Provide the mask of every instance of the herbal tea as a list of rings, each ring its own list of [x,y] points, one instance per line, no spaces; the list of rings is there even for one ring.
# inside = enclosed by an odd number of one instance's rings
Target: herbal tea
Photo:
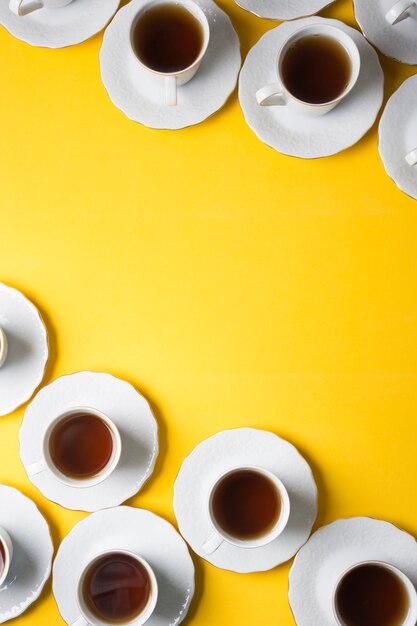
[[[133,29],[132,36],[133,48],[140,61],[150,69],[164,73],[178,72],[192,65],[199,55],[203,45],[203,31],[199,21],[193,16],[191,12],[182,6],[166,3],[151,8],[140,17]]]
[[[77,479],[89,478],[98,474],[104,469],[110,460],[113,450],[113,435],[105,422],[94,414],[80,412],[63,419],[53,428],[49,441],[49,452],[52,462],[61,473],[68,477]]]
[[[336,596],[336,604],[340,616],[346,626],[401,626],[408,612],[408,595],[402,582],[393,572],[382,566],[371,564],[364,564],[348,572],[339,585]]]
[[[6,565],[6,552],[2,541],[0,539],[0,577],[2,576]]]
[[[281,497],[275,486],[268,477],[254,470],[238,470],[225,476],[219,483],[215,489],[212,500],[212,507],[213,515],[217,523],[226,533],[239,539],[253,539],[268,533],[275,525],[279,518],[281,511]]]
[[[88,571],[83,584],[83,598],[90,611],[100,619],[112,623],[123,623],[128,622],[138,616],[146,606],[151,592],[151,584],[146,569],[137,559],[127,554],[115,552],[104,556],[94,563]]]
[[[296,41],[285,53],[281,68],[281,73],[284,84],[290,93],[301,101],[313,104],[321,104],[333,101],[343,93],[350,81],[352,69],[350,57],[344,47],[333,38],[322,35],[310,35]]]

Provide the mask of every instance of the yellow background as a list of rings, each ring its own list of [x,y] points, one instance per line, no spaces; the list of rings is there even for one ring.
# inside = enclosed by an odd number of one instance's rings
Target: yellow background
[[[235,91],[223,110],[197,127],[171,132],[150,130],[128,120],[111,103],[100,81],[98,58],[101,34],[78,46],[62,50],[33,49],[0,29],[0,245],[1,279],[29,295],[45,315],[51,338],[51,360],[44,383],[62,374],[84,369],[108,371],[135,384],[151,401],[160,425],[161,452],[155,473],[143,491],[128,503],[148,508],[174,522],[172,507],[173,483],[183,458],[200,440],[221,429],[249,425],[273,430],[298,446],[312,464],[321,494],[318,526],[342,516],[369,515],[387,519],[417,535],[416,469],[417,359],[417,203],[400,192],[385,173],[378,155],[376,125],[358,145],[337,156],[311,162],[281,156],[260,142],[244,122]],[[194,626],[289,626],[293,623],[286,595],[289,563],[270,572],[245,576],[222,571],[196,558],[197,590],[187,623]],[[0,482],[11,484],[33,498],[50,522],[55,546],[85,514],[68,511],[44,499],[29,483],[19,459],[18,432],[24,408],[0,419]],[[221,1],[240,35],[243,56],[274,23],[255,18],[229,0]],[[20,626],[62,625],[48,582],[40,601],[14,623]],[[416,70],[381,57],[386,74],[386,97]],[[349,0],[340,0],[322,14],[355,23]]]

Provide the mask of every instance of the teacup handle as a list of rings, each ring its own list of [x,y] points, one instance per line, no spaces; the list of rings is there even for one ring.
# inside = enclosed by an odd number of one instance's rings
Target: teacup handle
[[[386,13],[385,18],[389,24],[394,25],[396,24],[406,17],[407,17],[407,12],[414,4],[414,0],[400,0]]]
[[[33,0],[28,2],[24,5],[24,0],[10,0],[9,4],[9,8],[12,12],[18,16],[24,16],[36,10],[43,8],[43,3],[39,0]]]
[[[417,165],[417,148],[407,154],[405,158],[408,164],[412,166]]]
[[[216,551],[224,541],[222,537],[216,533],[213,533],[206,541],[203,545],[202,547],[204,551],[206,554],[210,554]]]
[[[27,466],[26,470],[28,475],[30,477],[40,473],[46,470],[47,466],[44,460],[39,461],[31,464]]]
[[[278,84],[271,84],[263,87],[256,92],[256,98],[259,105],[264,106],[285,106],[287,103],[287,99],[282,90],[281,86]]]
[[[90,626],[90,624],[88,621],[87,622],[83,616],[80,616],[76,621],[71,624],[71,626]]]
[[[167,106],[177,106],[177,80],[176,76],[167,76],[165,79],[165,102]]]

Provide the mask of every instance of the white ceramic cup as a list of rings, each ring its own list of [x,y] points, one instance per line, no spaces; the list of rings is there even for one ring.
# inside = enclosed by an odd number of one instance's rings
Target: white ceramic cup
[[[404,19],[410,16],[409,11],[411,8],[415,7],[417,3],[416,0],[400,0],[386,13],[385,17],[386,21],[391,25],[395,25]]]
[[[42,449],[42,458],[38,461],[31,464],[26,468],[29,477],[48,470],[56,478],[63,483],[69,486],[79,488],[85,488],[94,486],[106,480],[113,472],[116,468],[121,458],[122,446],[121,436],[118,429],[112,420],[99,410],[89,407],[73,407],[58,416],[50,423],[43,436]],[[107,426],[112,434],[113,442],[113,451],[108,463],[99,473],[91,477],[79,479],[66,476],[55,466],[51,458],[49,450],[49,442],[52,431],[59,422],[71,416],[80,413],[87,413],[95,416],[101,419]]]
[[[155,574],[152,568],[146,560],[131,551],[114,549],[102,552],[92,559],[83,571],[78,582],[77,593],[77,600],[80,616],[70,626],[108,626],[110,622],[104,621],[91,612],[84,599],[83,590],[84,580],[90,569],[96,562],[107,554],[119,553],[126,554],[138,561],[145,569],[149,577],[151,588],[149,597],[147,603],[144,608],[138,616],[132,620],[117,623],[133,626],[142,626],[146,623],[153,613],[158,599],[158,586]]]
[[[406,162],[410,165],[412,166],[417,165],[417,148],[415,148],[415,149],[409,152],[405,157]]]
[[[416,626],[417,620],[417,593],[415,587],[407,576],[396,567],[383,561],[368,560],[366,561],[356,563],[344,571],[339,577],[334,588],[333,597],[333,611],[334,617],[338,626],[346,626],[346,625],[339,613],[337,605],[337,595],[339,587],[346,575],[358,568],[365,565],[376,565],[385,568],[394,574],[399,580],[405,589],[408,599],[408,612],[401,626]]]
[[[281,481],[270,471],[258,466],[240,466],[229,469],[221,474],[215,481],[209,491],[207,502],[207,514],[213,528],[213,532],[204,543],[202,547],[205,553],[210,554],[217,550],[224,541],[241,548],[254,548],[263,546],[268,544],[278,537],[283,531],[287,525],[290,513],[290,502],[287,490]],[[213,510],[213,499],[216,489],[223,479],[227,476],[234,473],[245,470],[254,471],[269,479],[276,489],[281,501],[281,510],[280,515],[274,526],[266,533],[258,537],[251,539],[241,539],[231,535],[224,531],[217,523]]]
[[[210,36],[210,30],[207,18],[200,6],[191,0],[151,0],[133,18],[130,30],[130,37],[131,49],[135,62],[140,64],[141,67],[146,70],[155,83],[161,84],[165,89],[165,104],[169,106],[175,106],[177,103],[177,91],[178,87],[190,81],[196,73],[206,53],[208,47]],[[138,22],[148,10],[152,9],[159,5],[165,5],[170,4],[175,6],[179,6],[189,11],[200,24],[203,35],[203,43],[199,55],[192,64],[180,71],[176,72],[159,72],[147,66],[139,57],[136,53],[133,44],[133,32]]]
[[[8,344],[6,335],[3,329],[0,326],[0,368],[5,362],[7,357],[8,351]]]
[[[0,572],[0,587],[5,581],[8,575],[10,568],[11,563],[13,556],[13,546],[12,541],[9,534],[4,528],[0,526],[0,541],[3,545],[5,556],[5,562],[3,571]]]
[[[43,8],[59,8],[67,5],[74,0],[9,0],[9,6],[10,10],[17,16],[23,16],[27,15],[32,12]]]
[[[256,96],[258,103],[262,106],[286,106],[304,115],[315,117],[323,115],[329,112],[338,104],[344,100],[351,91],[356,83],[359,76],[361,63],[359,50],[352,38],[343,30],[333,25],[315,24],[300,28],[285,41],[278,54],[277,61],[277,71],[278,83],[266,85],[257,91]],[[291,46],[301,39],[312,36],[325,36],[335,40],[344,48],[351,61],[351,73],[349,81],[343,92],[335,99],[329,102],[316,104],[307,102],[299,99],[288,90],[282,76],[282,66],[286,53]]]

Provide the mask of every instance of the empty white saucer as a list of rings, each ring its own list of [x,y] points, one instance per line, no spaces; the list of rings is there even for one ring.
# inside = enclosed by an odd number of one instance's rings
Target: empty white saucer
[[[29,399],[42,380],[48,359],[48,340],[47,331],[37,308],[19,291],[0,282],[0,326],[6,334],[8,346],[7,359],[0,369],[0,415],[8,414]]]
[[[366,560],[384,561],[398,568],[416,585],[417,581],[417,544],[414,537],[387,522],[364,517],[355,517],[348,519],[342,519],[323,527],[316,531],[298,553],[290,572],[289,583],[289,600],[297,626],[334,626],[335,622],[332,607],[332,593],[337,580],[344,571],[356,563]]]
[[[53,591],[61,615],[68,624],[73,624],[79,616],[77,601],[77,587],[79,578],[83,570],[94,557],[103,551],[118,550],[128,550],[143,557],[153,569],[158,583],[158,599],[155,611],[146,623],[149,626],[176,626],[182,622],[187,613],[194,594],[194,566],[185,542],[171,524],[162,518],[146,510],[123,506],[96,513],[79,522],[61,543],[53,567]]]
[[[152,473],[158,453],[158,435],[157,424],[147,401],[132,385],[109,374],[92,372],[80,372],[74,374],[60,377],[39,391],[26,410],[20,432],[20,455],[26,470],[33,463],[40,461],[44,433],[54,418],[73,407],[81,406],[95,408],[107,415],[119,429],[122,441],[122,457],[116,468],[110,476],[102,482],[94,486],[76,488],[59,481],[49,469],[28,477],[45,497],[69,509],[91,511],[118,505],[136,494]]]
[[[0,526],[6,530],[11,538],[13,546],[13,556],[9,573],[5,581],[0,587],[0,624],[20,615],[39,597],[50,574],[53,551],[53,545],[48,525],[34,503],[15,488],[0,484]]]
[[[355,144],[372,127],[383,100],[383,73],[375,51],[362,34],[340,21],[316,17],[311,17],[282,24],[274,29],[268,31],[249,52],[240,74],[239,85],[239,99],[247,123],[259,138],[265,143],[281,153],[302,158],[315,158],[333,155]],[[339,27],[351,35],[358,47],[361,58],[361,69],[358,81],[353,90],[345,100],[326,115],[316,118],[304,116],[284,106],[260,106],[256,99],[256,92],[263,86],[276,81],[276,61],[278,53],[287,37],[300,28],[312,24],[329,24]]]
[[[115,18],[106,30],[100,54],[101,75],[105,87],[113,103],[131,119],[152,128],[167,129],[178,129],[199,123],[220,109],[235,88],[241,63],[239,39],[227,14],[223,11],[211,0],[199,0],[198,4],[206,14],[210,27],[210,40],[207,52],[197,73],[189,82],[178,89],[178,106],[165,106],[163,87],[155,86],[149,79],[146,71],[139,66],[132,57],[130,46],[130,22],[133,15],[137,13],[143,4],[140,0],[133,0],[118,12]]]
[[[293,0],[289,2],[288,0],[235,0],[238,5],[252,13],[260,17],[280,21],[292,20],[298,18],[312,15],[317,13],[336,0]]]
[[[305,542],[309,536],[317,513],[317,488],[309,465],[293,445],[271,432],[252,428],[240,428],[220,432],[198,444],[182,464],[175,483],[174,494],[174,510],[180,531],[183,536],[196,553],[217,567],[243,573],[268,570],[290,559]],[[212,533],[212,529],[207,512],[207,500],[210,488],[215,480],[222,472],[234,467],[244,465],[258,465],[270,471],[283,482],[289,494],[291,510],[288,525],[280,536],[266,546],[248,549],[239,547],[223,542],[217,550],[211,554],[205,554],[202,546]]]
[[[354,0],[354,8],[356,18],[364,34],[369,41],[384,54],[396,60],[409,64],[417,64],[417,6],[409,10],[409,17],[401,21],[394,25],[390,25],[385,18],[387,11],[396,4],[396,0]]]
[[[118,8],[120,0],[75,0],[70,4],[60,8],[50,9],[44,8],[32,12],[22,17],[18,17],[9,10],[9,0],[0,0],[0,22],[13,36],[34,46],[52,48],[60,48],[77,44],[93,36],[104,28]]]
[[[415,105],[417,98],[417,76],[414,75],[405,81],[389,100],[381,117],[379,128],[379,151],[385,168],[388,174],[401,190],[412,197],[417,199],[417,166],[410,166],[405,159],[406,155],[417,147],[417,110]]]

